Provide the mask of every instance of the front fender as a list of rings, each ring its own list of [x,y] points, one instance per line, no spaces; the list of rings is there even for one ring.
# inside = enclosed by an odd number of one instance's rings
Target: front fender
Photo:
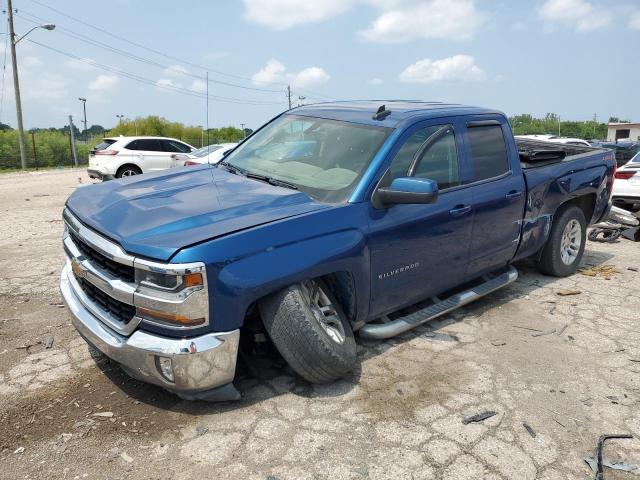
[[[337,272],[349,272],[354,280],[356,295],[356,321],[363,320],[368,313],[369,297],[369,255],[366,239],[366,218],[361,204],[349,204],[307,214],[243,231],[184,250],[173,257],[172,262],[194,261],[195,257],[206,263],[209,283],[210,313],[212,329],[216,331],[228,331],[242,327],[248,308],[258,300],[289,285],[305,280]]]

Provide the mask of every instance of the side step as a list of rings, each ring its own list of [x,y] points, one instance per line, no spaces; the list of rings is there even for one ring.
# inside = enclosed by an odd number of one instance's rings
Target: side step
[[[385,323],[367,323],[358,331],[361,337],[369,339],[387,339],[414,328],[422,324],[472,302],[512,283],[518,278],[518,271],[510,265],[504,273],[490,279],[486,279],[484,283],[469,289],[410,314]]]

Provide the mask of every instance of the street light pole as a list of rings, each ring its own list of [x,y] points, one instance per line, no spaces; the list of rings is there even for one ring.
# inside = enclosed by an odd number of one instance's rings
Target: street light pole
[[[83,102],[84,122],[84,138],[86,144],[88,141],[87,121],[86,116],[86,98],[79,97],[78,100],[82,102]]]
[[[240,124],[242,129],[243,135],[243,139],[246,138],[245,124],[243,123]]]
[[[119,120],[119,125],[121,125],[122,124],[122,120],[124,116],[125,115],[119,114],[116,115],[116,116]]]
[[[53,30],[56,26],[52,24],[41,25],[34,27],[21,37],[16,36],[14,29],[12,0],[7,0],[9,32],[11,47],[11,51],[12,69],[14,85],[14,93],[15,97],[19,144],[21,161],[21,168],[26,169],[27,165],[22,110],[16,54],[16,44],[30,33],[37,28],[43,28],[47,30]]]

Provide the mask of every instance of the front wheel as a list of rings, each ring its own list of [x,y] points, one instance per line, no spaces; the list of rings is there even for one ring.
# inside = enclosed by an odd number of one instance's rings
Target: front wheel
[[[582,258],[586,242],[586,221],[583,211],[574,205],[560,212],[554,220],[549,237],[538,263],[539,268],[543,273],[559,277],[566,277],[576,272]]]
[[[116,178],[120,178],[137,175],[142,173],[142,172],[139,167],[138,167],[134,165],[124,165],[120,167],[116,173]]]
[[[269,335],[278,350],[287,362],[300,376],[313,383],[326,383],[342,377],[352,370],[356,363],[356,345],[353,332],[345,315],[333,295],[322,280],[310,280],[288,287],[262,300],[259,305],[262,320]]]

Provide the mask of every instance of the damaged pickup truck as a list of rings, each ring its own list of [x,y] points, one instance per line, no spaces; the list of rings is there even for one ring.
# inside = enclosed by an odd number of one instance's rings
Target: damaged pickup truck
[[[64,244],[67,260],[61,274],[61,291],[77,330],[87,341],[123,367],[132,376],[163,387],[187,399],[227,400],[240,397],[233,385],[239,349],[251,349],[255,339],[269,339],[292,368],[309,382],[329,382],[347,374],[356,364],[355,334],[371,339],[390,338],[516,281],[515,260],[532,257],[546,275],[567,276],[575,272],[583,255],[587,225],[601,220],[609,208],[615,165],[613,153],[593,148],[514,139],[505,115],[497,111],[451,104],[404,101],[376,101],[327,103],[296,108],[279,115],[249,137],[216,166],[191,167],[143,175],[76,189],[66,203]]]

